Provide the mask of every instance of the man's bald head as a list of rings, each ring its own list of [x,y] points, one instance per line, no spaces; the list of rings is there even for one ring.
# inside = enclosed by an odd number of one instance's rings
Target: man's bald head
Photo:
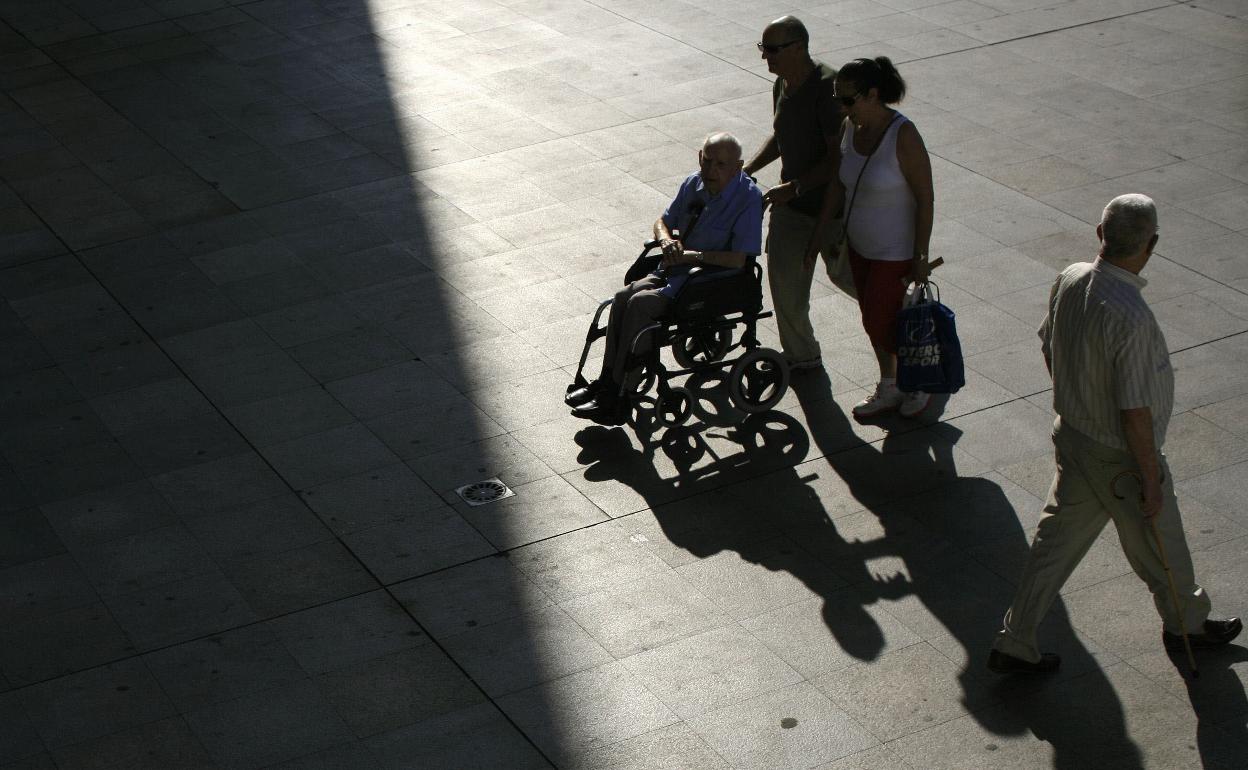
[[[743,151],[740,141],[733,134],[721,131],[713,133],[707,136],[703,145],[703,154],[707,153],[714,148],[723,148],[726,154],[725,157],[734,160],[741,160]]]
[[[765,36],[770,33],[787,41],[799,41],[804,44],[809,44],[809,34],[805,26],[797,17],[790,15],[785,15],[769,23],[764,31]]]
[[[1102,239],[1102,257],[1113,260],[1134,257],[1145,251],[1151,251],[1158,228],[1158,219],[1154,201],[1146,195],[1133,193],[1117,196],[1105,207],[1098,230]]]

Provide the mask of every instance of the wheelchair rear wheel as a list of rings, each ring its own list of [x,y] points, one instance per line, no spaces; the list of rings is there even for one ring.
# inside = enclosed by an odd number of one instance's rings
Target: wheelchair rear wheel
[[[701,365],[721,360],[732,346],[732,330],[728,328],[712,329],[713,328],[694,329],[689,333],[676,337],[672,343],[673,356],[682,367],[691,369]]]
[[[753,414],[771,410],[783,397],[788,389],[790,372],[787,364],[779,352],[768,348],[757,348],[748,352],[734,363],[728,377],[729,394],[734,406],[746,413]]]

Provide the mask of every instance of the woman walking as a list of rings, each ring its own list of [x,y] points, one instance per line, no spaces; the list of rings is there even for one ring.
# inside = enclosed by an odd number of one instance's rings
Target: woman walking
[[[842,66],[835,80],[835,94],[846,115],[840,138],[839,180],[843,190],[829,190],[820,215],[821,228],[834,219],[844,200],[850,262],[864,327],[878,360],[880,378],[874,393],[853,407],[853,416],[862,420],[895,410],[905,417],[915,417],[925,409],[931,397],[923,392],[903,393],[896,387],[896,323],[908,283],[927,281],[929,270],[927,256],[933,221],[933,190],[930,158],[916,126],[893,107],[905,96],[906,84],[888,57],[858,58]],[[805,259],[812,264],[815,255],[808,251]]]

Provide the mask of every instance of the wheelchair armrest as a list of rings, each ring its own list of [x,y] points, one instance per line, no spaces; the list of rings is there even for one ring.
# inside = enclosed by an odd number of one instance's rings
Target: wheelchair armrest
[[[662,253],[650,254],[648,249],[642,252],[626,272],[623,283],[628,284],[638,280],[657,269],[660,265],[662,257]]]

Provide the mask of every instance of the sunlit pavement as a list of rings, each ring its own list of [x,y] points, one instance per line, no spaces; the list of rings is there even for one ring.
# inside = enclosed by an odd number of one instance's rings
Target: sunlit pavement
[[[1248,612],[1248,517],[1248,3],[1232,0],[879,0],[790,6],[758,2],[287,0],[0,0],[0,767],[633,768],[1244,767],[1248,762],[1245,646],[1201,656],[1199,681],[1164,653],[1152,601],[1107,530],[1072,577],[1043,630],[1043,645],[1064,655],[1061,674],[1037,682],[997,678],[983,667],[1052,477],[1050,387],[1034,334],[1055,272],[1094,255],[1100,207],[1120,192],[1145,192],[1159,201],[1161,237],[1145,291],[1172,349],[1179,391],[1167,447],[1199,576],[1222,614]],[[751,151],[770,130],[770,80],[754,46],[766,21],[791,11],[807,22],[816,56],[835,66],[861,55],[890,55],[910,85],[903,105],[933,154],[941,298],[957,312],[969,384],[919,420],[857,425],[846,412],[874,383],[873,361],[853,304],[818,277],[811,315],[824,345],[826,372],[803,375],[776,411],[742,420],[712,378],[699,381],[699,415],[682,429],[594,427],[570,417],[562,401],[596,303],[610,295],[710,130],[732,130]],[[469,507],[454,489],[499,477],[516,495]]]

